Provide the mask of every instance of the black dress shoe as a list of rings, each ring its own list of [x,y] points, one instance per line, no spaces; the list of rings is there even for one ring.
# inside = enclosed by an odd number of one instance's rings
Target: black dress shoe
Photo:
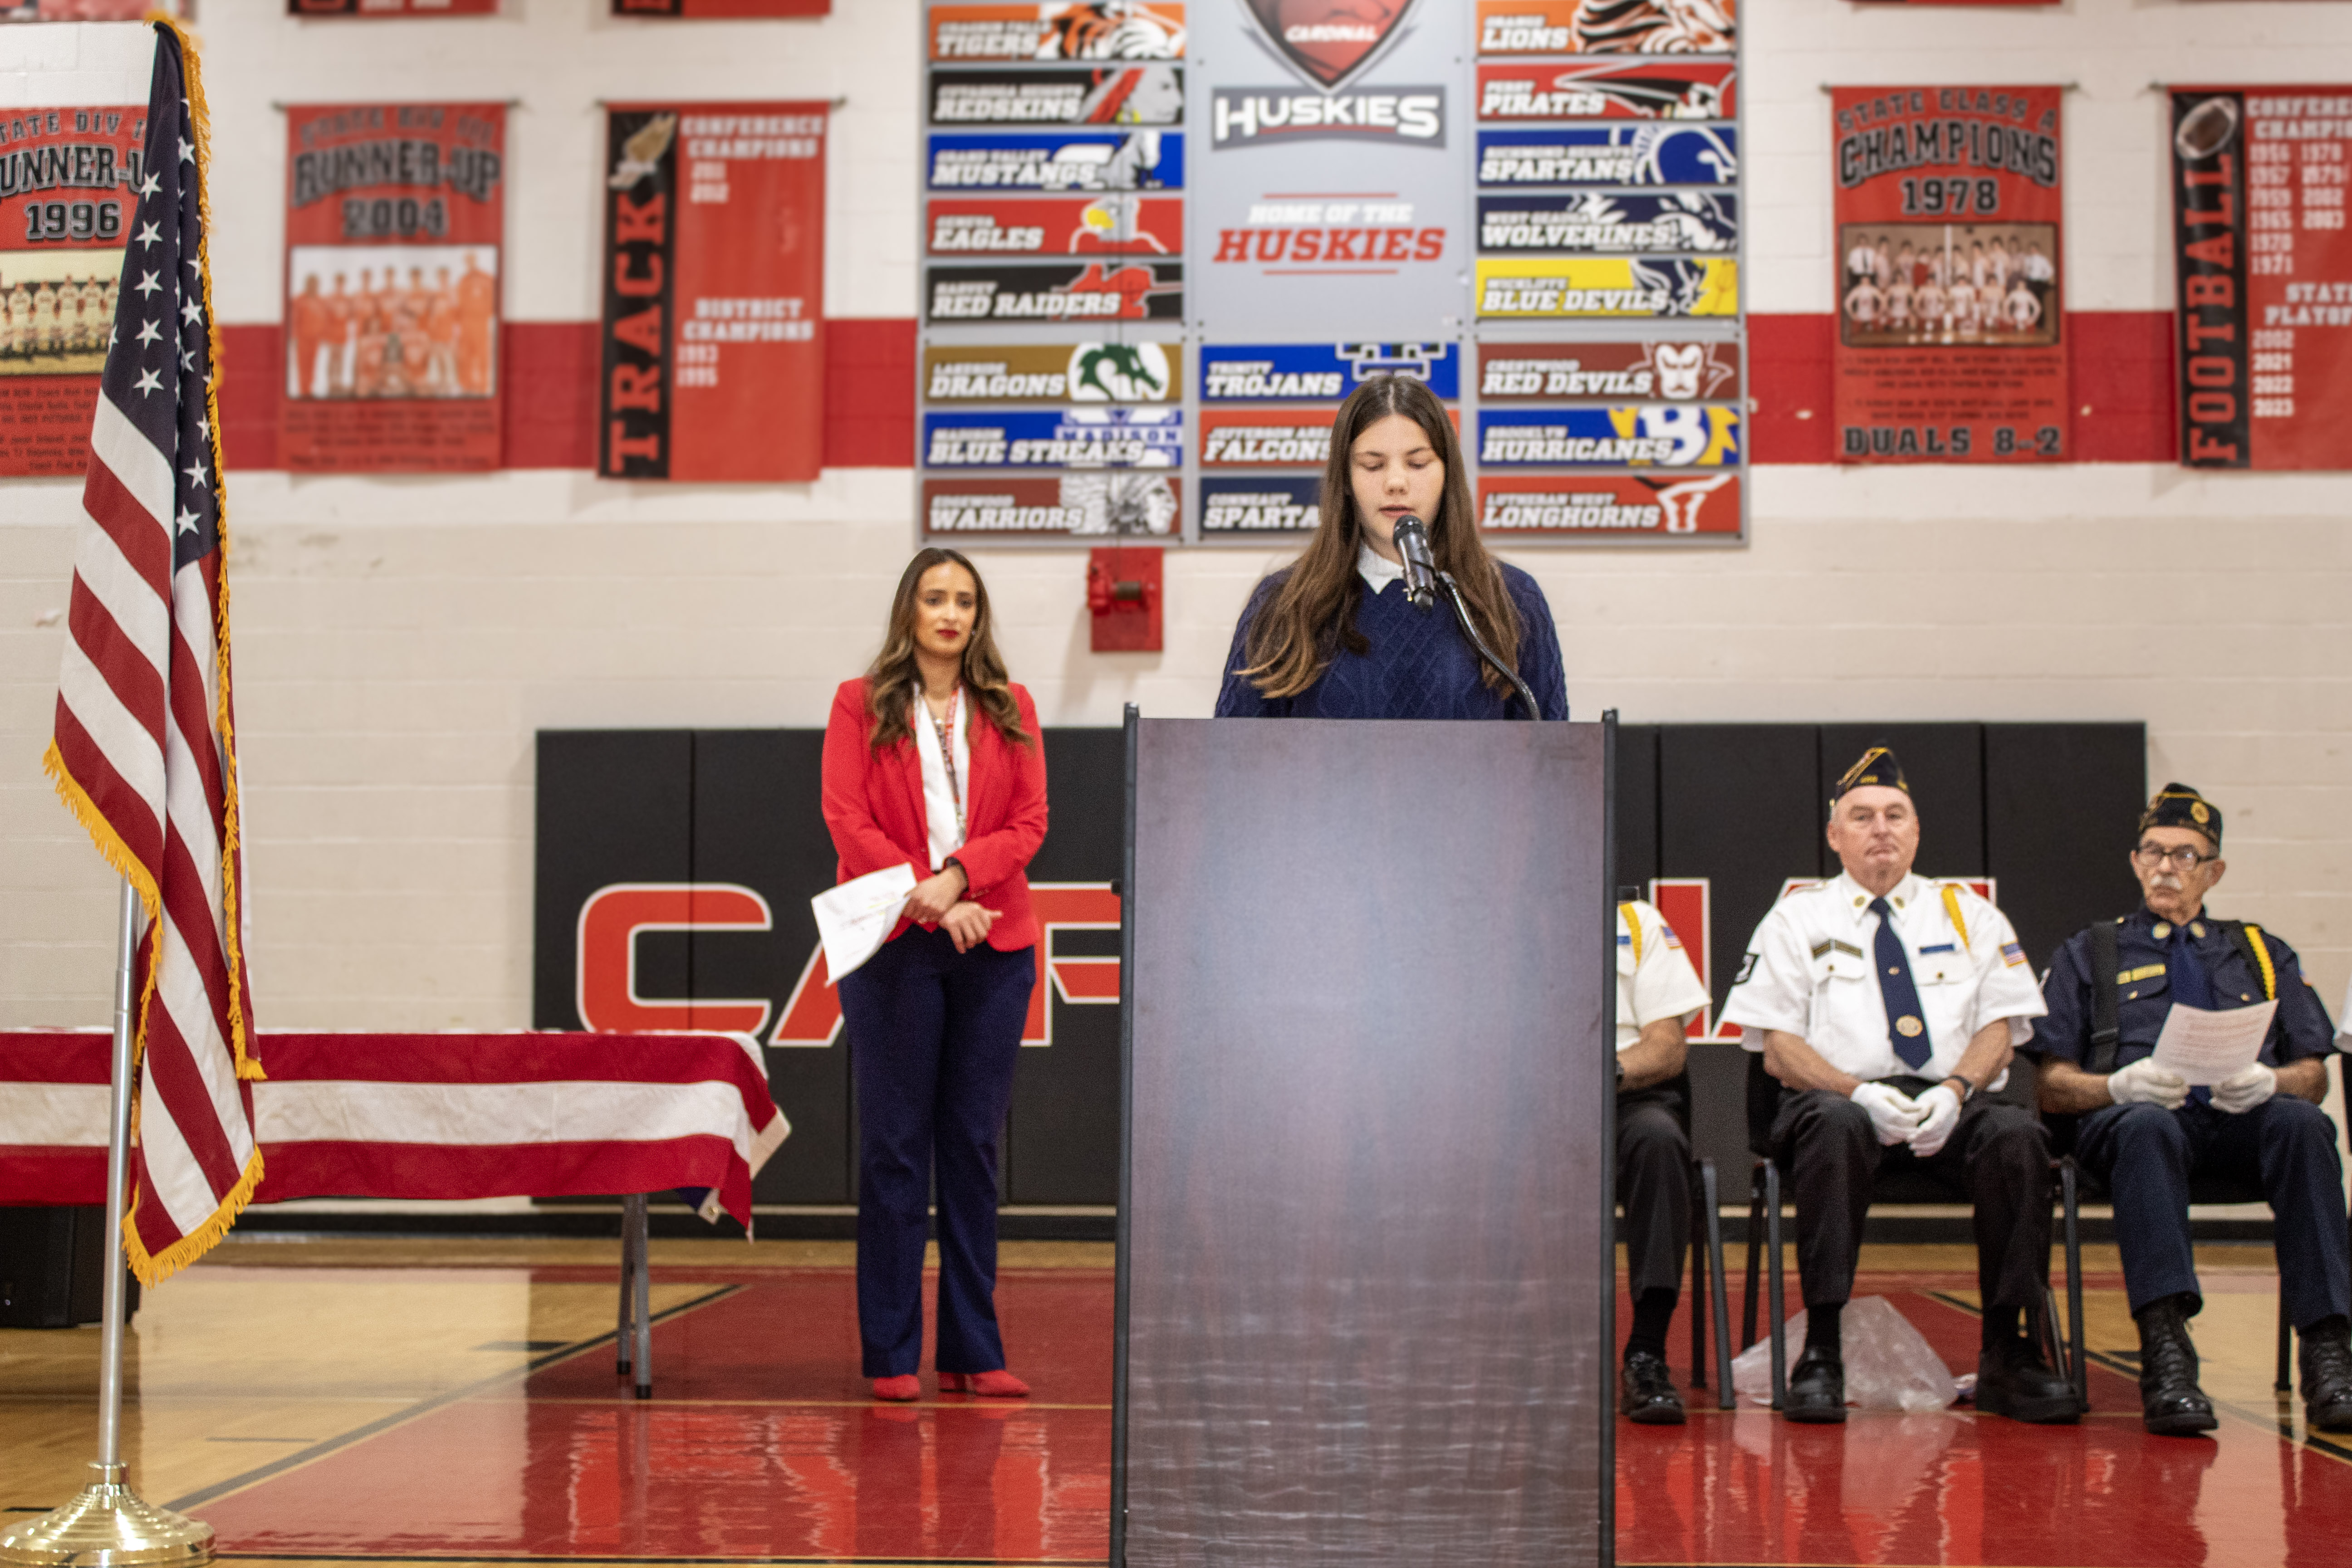
[[[2342,1326],[2312,1337],[2305,1337],[2300,1344],[2299,1367],[2308,1427],[2331,1432],[2352,1432],[2352,1343],[2348,1343]]]
[[[2049,1366],[2032,1339],[2008,1335],[1993,1348],[1980,1352],[1973,1402],[1979,1410],[2031,1424],[2070,1424],[2079,1420],[2081,1406],[2072,1384]]]
[[[1635,1424],[1682,1425],[1685,1419],[1685,1406],[1673,1385],[1665,1361],[1648,1352],[1634,1351],[1625,1354],[1621,1375],[1620,1410]]]
[[[2151,1304],[2135,1315],[2141,1339],[2141,1385],[2144,1424],[2153,1435],[2190,1437],[2214,1428],[2218,1424],[2210,1403],[2197,1384],[2198,1357],[2188,1330],[2182,1298],[2175,1295]]]
[[[1810,1345],[1804,1349],[1789,1375],[1782,1413],[1790,1421],[1817,1424],[1843,1423],[1847,1419],[1842,1358],[1836,1354]]]

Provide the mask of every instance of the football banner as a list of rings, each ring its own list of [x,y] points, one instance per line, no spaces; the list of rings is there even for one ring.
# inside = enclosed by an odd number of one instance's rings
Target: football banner
[[[1320,478],[1309,476],[1255,476],[1246,478],[1217,477],[1202,480],[1201,531],[1203,536],[1230,537],[1270,533],[1307,533],[1318,527]]]
[[[1549,466],[1717,467],[1737,464],[1740,457],[1741,426],[1738,408],[1726,404],[1681,406],[1627,406],[1480,412],[1478,462],[1485,467]]]
[[[130,214],[135,208],[147,110],[142,106],[0,110],[0,476],[68,475],[86,469],[92,415],[118,301]]]
[[[1738,400],[1743,392],[1738,344],[1723,340],[1676,341],[1652,340],[1559,344],[1487,342],[1482,349],[1477,382],[1481,403],[1656,401],[1688,402],[1705,399]]]
[[[1171,536],[1181,527],[1181,480],[1172,476],[1135,472],[1066,473],[1061,476],[977,479],[925,479],[922,489],[925,529],[936,535],[1018,537]]]
[[[1534,64],[1482,65],[1477,68],[1478,119],[1485,121],[1580,120],[1730,120],[1736,113],[1736,66],[1729,60],[1626,61],[1599,57],[1570,62]]]
[[[1124,255],[1181,258],[1183,245],[1181,197],[1105,193],[1090,197],[1055,199],[1013,198],[941,199],[928,203],[927,249],[931,257],[972,258],[1016,256]]]
[[[1579,53],[1661,55],[1732,53],[1736,41],[1737,0],[1616,0],[1601,5],[1587,0],[1477,0],[1477,51],[1481,56],[1546,55]]]
[[[1460,349],[1454,342],[1404,344],[1349,343],[1328,345],[1275,344],[1204,346],[1202,350],[1201,400],[1204,402],[1318,401],[1337,404],[1365,380],[1377,375],[1402,375],[1424,382],[1438,398],[1450,402],[1459,396]]]
[[[1609,319],[1731,317],[1738,315],[1738,262],[1731,258],[1705,260],[1628,257],[1480,257],[1475,269],[1476,314],[1487,318]]]
[[[2062,460],[2069,455],[2068,369],[2062,332],[2061,87],[1833,88],[1835,276],[1838,329],[1832,358],[1838,459],[1847,462],[1999,462]]]
[[[500,103],[299,106],[289,108],[283,378],[278,446],[285,468],[296,473],[437,472],[496,469],[501,458],[502,383],[499,347],[506,110]]]
[[[1182,462],[1183,427],[1181,409],[1118,409],[927,413],[923,418],[924,465],[929,467],[1098,468],[1114,467],[1178,467]]]
[[[1573,254],[1735,254],[1739,246],[1738,195],[1687,190],[1658,194],[1591,192],[1581,193],[1480,197],[1478,202],[1479,247],[1486,252],[1562,252]]]
[[[1076,344],[928,346],[923,358],[923,401],[937,403],[1105,402],[1168,402],[1181,401],[1182,349],[1179,344],[1084,342]]]
[[[1072,265],[927,268],[925,287],[926,313],[929,321],[970,324],[1067,322],[1082,324],[1115,320],[1178,320],[1182,316],[1183,283],[1181,262],[1094,262]]]
[[[715,482],[797,482],[815,479],[822,465],[825,102],[620,104],[607,109],[602,375],[599,385],[599,472],[606,477]]]
[[[1483,476],[1478,486],[1482,528],[1509,538],[1601,538],[1614,542],[1635,537],[1712,536],[1727,543],[1740,537],[1740,476],[1733,471],[1685,476]]]
[[[1179,59],[1186,50],[1185,4],[1181,0],[1029,0],[1029,4],[936,4],[929,12],[929,59],[957,62]]]
[[[2174,89],[2170,92],[2180,462],[2189,467],[2280,470],[2352,469],[2352,437],[2345,415],[2352,404],[2352,234],[2346,229],[2346,188],[2352,180],[2352,86]]]
[[[1181,124],[1183,115],[1183,72],[1180,65],[1139,64],[1008,71],[934,71],[930,79],[930,120],[940,125],[1014,125],[1161,126]]]

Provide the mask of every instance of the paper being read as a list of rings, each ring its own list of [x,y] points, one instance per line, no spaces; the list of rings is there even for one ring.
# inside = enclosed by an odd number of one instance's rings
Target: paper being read
[[[2220,1083],[2256,1061],[2278,1006],[2274,999],[2261,1004],[2221,1010],[2201,1009],[2175,1003],[2169,1009],[2153,1055],[2157,1065],[2181,1077],[2192,1086]]]
[[[912,865],[902,862],[835,886],[811,899],[827,966],[828,984],[835,983],[872,956],[892,930],[917,883]]]

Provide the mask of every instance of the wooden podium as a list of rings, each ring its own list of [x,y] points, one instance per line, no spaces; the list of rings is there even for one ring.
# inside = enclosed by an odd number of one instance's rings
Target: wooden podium
[[[1111,1568],[1471,1563],[1539,1568],[1612,1563],[1613,945],[1608,797],[1613,724],[1141,720],[1129,709],[1124,991],[1126,1115],[1119,1228]]]

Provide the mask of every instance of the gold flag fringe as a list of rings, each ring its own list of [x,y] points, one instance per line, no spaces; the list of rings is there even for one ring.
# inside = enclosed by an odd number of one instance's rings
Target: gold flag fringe
[[[141,1239],[134,1219],[144,1193],[134,1191],[121,1228],[124,1249],[130,1266],[143,1286],[152,1288],[200,1260],[228,1233],[249,1203],[264,1175],[263,1154],[257,1145],[236,1185],[204,1223],[160,1253],[150,1253]]]

